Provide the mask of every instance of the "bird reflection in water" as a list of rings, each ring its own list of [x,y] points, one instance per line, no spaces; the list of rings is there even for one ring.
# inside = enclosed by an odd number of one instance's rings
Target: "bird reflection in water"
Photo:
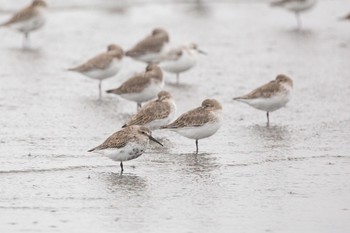
[[[198,155],[191,153],[185,153],[179,155],[178,165],[189,173],[193,174],[193,173],[197,174],[201,176],[205,176],[219,167],[216,156],[215,154],[204,153],[196,154]]]
[[[268,127],[260,125],[255,125],[249,128],[251,132],[253,135],[252,140],[255,140],[259,144],[263,143],[264,146],[269,148],[282,147],[289,147],[291,144],[291,133],[287,126],[278,126],[280,125],[268,126]]]
[[[197,16],[205,17],[210,14],[210,9],[208,5],[202,0],[194,0],[189,3],[191,4],[188,4],[188,11],[191,13],[195,14]],[[177,4],[177,1],[176,2]]]
[[[120,175],[120,173],[115,173],[111,172],[109,173],[104,173],[102,177],[100,178],[104,179],[107,185],[109,191],[114,192],[116,191],[121,192],[133,193],[133,194],[145,191],[147,188],[147,181],[143,178],[134,174],[127,173],[123,173],[123,175]]]

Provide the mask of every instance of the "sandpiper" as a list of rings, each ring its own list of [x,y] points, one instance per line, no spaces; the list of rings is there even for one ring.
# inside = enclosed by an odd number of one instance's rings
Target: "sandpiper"
[[[157,65],[153,64],[149,64],[146,68],[145,72],[138,73],[126,81],[119,87],[115,89],[108,90],[105,92],[116,94],[128,100],[133,101],[137,103],[137,109],[141,108],[141,103],[151,100],[157,97],[157,95],[162,89],[164,85],[163,75],[161,69]]]
[[[123,161],[126,161],[138,158],[139,156],[143,154],[148,147],[149,143],[149,139],[163,146],[159,141],[152,137],[152,133],[147,127],[134,125],[124,128],[108,137],[102,144],[94,148],[89,150],[88,152],[97,152],[102,154],[106,156],[115,161],[120,161],[121,173],[124,171],[123,166]]]
[[[163,129],[168,129],[174,131],[183,136],[191,139],[195,139],[196,149],[196,154],[198,154],[198,140],[209,137],[216,133],[220,127],[222,123],[222,106],[217,100],[213,99],[207,99],[203,101],[201,106],[183,114],[179,117],[172,123],[168,125],[161,127]]]
[[[267,112],[267,124],[269,124],[269,113],[277,110],[283,107],[288,103],[291,98],[291,94],[293,87],[293,83],[292,79],[285,75],[281,74],[276,77],[276,79],[260,87],[245,95],[237,97],[233,99],[247,104],[257,109],[262,110]]]
[[[298,30],[300,30],[302,26],[301,18],[300,17],[300,13],[308,10],[314,7],[317,2],[317,0],[279,0],[271,2],[271,6],[283,7],[284,8],[295,13],[296,18],[298,27]]]
[[[169,41],[169,36],[167,32],[163,29],[159,28],[157,28],[152,31],[151,35],[148,36],[136,44],[133,48],[126,52],[126,56],[132,57],[133,59],[144,62],[148,63],[152,63],[158,59],[160,54],[165,50],[165,48]]]
[[[2,26],[11,28],[20,32],[24,34],[23,47],[25,48],[27,45],[29,38],[29,33],[32,31],[39,29],[44,25],[46,20],[45,17],[46,10],[47,6],[46,2],[42,0],[34,0],[31,5],[23,9],[16,13],[6,22],[0,25],[0,27]]]
[[[203,54],[207,54],[205,52],[197,48],[199,47],[194,43],[190,43],[190,44],[185,45],[175,49],[170,50],[166,53],[160,56],[159,61],[160,62],[159,66],[164,70],[171,73],[175,73],[176,75],[177,80],[177,84],[179,84],[179,77],[180,73],[184,72],[190,69],[194,66],[196,65],[197,57],[199,53]]]
[[[123,52],[122,48],[116,45],[112,44],[107,47],[107,51],[94,57],[83,64],[77,67],[69,69],[69,71],[74,71],[82,74],[93,79],[99,80],[99,98],[101,98],[101,86],[102,80],[112,77],[118,73],[120,69],[122,64]]]
[[[158,129],[163,126],[167,125],[175,116],[176,108],[175,102],[172,97],[170,93],[166,91],[162,91],[158,93],[158,98],[155,100],[148,103],[141,108],[135,115],[131,117],[123,127],[126,127],[132,125],[142,125],[152,130]]]

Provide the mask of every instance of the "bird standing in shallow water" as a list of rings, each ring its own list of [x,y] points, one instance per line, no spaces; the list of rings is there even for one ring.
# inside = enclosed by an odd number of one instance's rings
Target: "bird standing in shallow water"
[[[23,47],[24,48],[26,48],[29,40],[29,33],[32,31],[39,29],[44,26],[44,25],[46,21],[45,15],[47,6],[46,2],[42,0],[34,0],[31,5],[23,9],[16,13],[6,22],[0,25],[0,27],[5,26],[3,27],[8,27],[16,30],[24,34]]]
[[[164,54],[160,56],[159,63],[160,61],[159,66],[164,70],[171,73],[175,73],[176,75],[177,80],[177,84],[179,84],[179,77],[180,73],[184,72],[190,69],[196,65],[197,57],[199,53],[203,54],[207,54],[205,52],[197,48],[199,47],[194,43],[190,43],[190,44],[182,46],[178,48],[171,50]]]
[[[152,31],[152,34],[148,36],[139,42],[131,49],[126,52],[126,56],[128,56],[136,60],[144,62],[149,64],[154,62],[158,60],[160,55],[164,52],[166,46],[169,42],[169,36],[167,32],[163,29],[159,28],[157,28]]]
[[[152,130],[158,129],[163,126],[168,124],[174,118],[176,110],[176,106],[174,101],[170,93],[166,91],[162,91],[158,93],[158,98],[155,100],[148,103],[141,108],[135,115],[131,117],[128,121],[123,127],[134,125],[142,125]]]
[[[133,101],[137,103],[137,111],[141,107],[141,103],[151,100],[157,97],[157,94],[163,89],[164,85],[163,74],[161,70],[156,64],[151,64],[147,66],[145,71],[137,74],[132,77],[126,81],[119,87],[115,89],[108,90],[105,92],[116,94],[128,100]]]
[[[124,171],[123,166],[123,161],[128,161],[137,158],[143,154],[148,147],[150,139],[155,142],[162,146],[164,146],[158,141],[152,137],[152,133],[148,128],[141,126],[135,126],[137,125],[127,127],[113,134],[109,137],[100,145],[94,148],[89,150],[88,152],[96,152],[101,153],[115,161],[120,161],[121,173]]]
[[[74,71],[82,74],[93,79],[99,80],[99,98],[100,100],[102,95],[101,92],[101,85],[103,80],[112,77],[118,73],[120,69],[122,64],[123,54],[124,54],[122,48],[116,45],[112,44],[107,47],[107,52],[100,54],[89,60],[83,64],[77,67],[69,69],[69,71]]]
[[[308,10],[314,7],[317,2],[317,0],[279,0],[271,2],[271,6],[282,7],[290,11],[294,12],[296,17],[298,28],[298,30],[301,30],[302,26],[301,18],[300,17],[300,13]]]
[[[277,110],[283,107],[288,103],[291,98],[291,94],[293,87],[293,83],[292,79],[285,75],[281,74],[276,77],[276,79],[260,87],[245,95],[237,97],[233,99],[247,104],[257,109],[262,110],[267,112],[267,124],[269,124],[269,113]]]
[[[209,137],[216,133],[221,126],[222,122],[222,106],[217,100],[213,99],[207,99],[202,102],[200,107],[194,109],[183,114],[179,117],[172,123],[168,125],[161,127],[163,129],[168,129],[177,133],[183,136],[191,139],[195,139],[196,147],[196,154],[198,154],[198,140]]]

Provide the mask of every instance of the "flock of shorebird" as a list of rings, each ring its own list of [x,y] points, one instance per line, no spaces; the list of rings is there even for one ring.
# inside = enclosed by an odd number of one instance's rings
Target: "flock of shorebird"
[[[101,98],[101,84],[103,80],[114,76],[120,71],[123,58],[127,56],[135,60],[147,63],[146,69],[142,72],[135,74],[117,88],[105,92],[115,94],[123,98],[137,103],[137,112],[123,125],[121,130],[113,134],[100,145],[88,151],[99,152],[116,161],[120,161],[121,170],[123,173],[123,162],[139,157],[147,148],[150,140],[163,145],[153,137],[151,130],[164,129],[174,131],[187,138],[195,140],[197,155],[198,151],[198,140],[212,136],[220,128],[222,121],[222,106],[216,99],[205,99],[200,106],[179,116],[175,121],[171,122],[175,116],[176,104],[170,93],[163,90],[164,85],[163,70],[175,74],[179,84],[179,75],[195,66],[198,53],[206,54],[193,43],[169,50],[169,35],[166,30],[157,27],[146,37],[140,41],[132,48],[124,53],[120,46],[112,44],[107,47],[107,51],[94,57],[82,64],[68,70],[76,72],[99,81],[99,98]],[[286,75],[280,74],[272,81],[260,87],[245,95],[233,99],[242,102],[267,113],[267,124],[269,124],[269,113],[284,107],[290,100],[293,84],[292,79]],[[45,12],[47,5],[43,0],[34,0],[31,5],[17,13],[6,22],[0,25],[13,28],[24,34],[24,47],[28,44],[29,33],[42,27],[45,23]],[[275,6],[281,6],[295,13],[298,21],[298,28],[301,28],[300,13],[315,6],[316,0],[280,0],[271,4]],[[142,106],[146,101],[151,101]],[[349,15],[344,19],[350,19]]]

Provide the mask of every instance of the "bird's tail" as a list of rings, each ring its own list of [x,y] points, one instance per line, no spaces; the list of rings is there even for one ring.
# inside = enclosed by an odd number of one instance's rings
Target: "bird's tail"
[[[246,98],[246,96],[239,96],[241,97],[237,97],[233,98],[233,100],[245,103],[249,102],[249,100],[250,99]]]
[[[93,149],[88,150],[88,152],[92,152],[97,148],[93,148]]]
[[[131,57],[137,56],[137,52],[135,51],[130,50],[126,52],[125,55]]]
[[[164,126],[161,126],[160,129],[165,129],[172,130],[176,128],[172,123]]]
[[[107,90],[106,93],[108,93],[119,94],[119,93],[118,89],[109,89],[111,90]]]
[[[69,69],[65,69],[68,71],[76,71],[76,68],[67,68]]]

